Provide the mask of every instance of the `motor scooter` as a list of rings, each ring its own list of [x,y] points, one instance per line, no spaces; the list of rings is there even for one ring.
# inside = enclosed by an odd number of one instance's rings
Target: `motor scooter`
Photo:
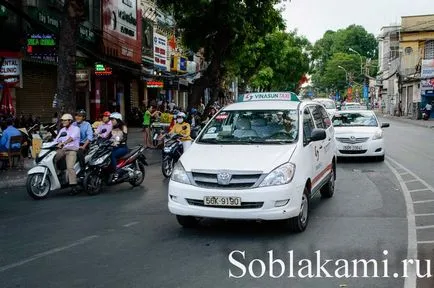
[[[429,114],[428,111],[426,108],[422,108],[424,109],[421,109],[422,115],[422,119],[425,120],[429,120],[430,116],[430,112]]]
[[[54,142],[46,142],[42,144],[42,148],[35,160],[36,166],[29,170],[26,183],[27,192],[34,200],[46,199],[51,191],[68,187],[69,185],[66,172],[66,163],[65,159],[59,161],[56,165],[55,160],[56,152],[58,143],[53,141]],[[84,181],[84,173],[85,167],[81,167],[77,158],[74,168],[77,178],[78,185],[82,186]],[[97,150],[98,148],[98,140],[92,142],[89,150],[85,157],[85,163],[88,163]],[[66,132],[63,132],[60,136],[61,137],[67,136]]]

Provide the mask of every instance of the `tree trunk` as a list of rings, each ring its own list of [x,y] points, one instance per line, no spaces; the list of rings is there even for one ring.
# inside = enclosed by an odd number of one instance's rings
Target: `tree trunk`
[[[76,108],[76,95],[75,91],[76,69],[76,56],[77,46],[78,30],[81,18],[84,13],[84,0],[66,0],[62,17],[59,36],[58,66],[57,71],[57,99],[59,102],[60,113],[72,113]]]

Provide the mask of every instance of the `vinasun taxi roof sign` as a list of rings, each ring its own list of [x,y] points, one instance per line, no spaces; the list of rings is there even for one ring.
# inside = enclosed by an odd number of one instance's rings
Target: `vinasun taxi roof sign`
[[[251,93],[241,94],[239,98],[239,102],[260,101],[293,101],[300,102],[300,100],[296,94],[292,92],[258,92],[256,93]]]

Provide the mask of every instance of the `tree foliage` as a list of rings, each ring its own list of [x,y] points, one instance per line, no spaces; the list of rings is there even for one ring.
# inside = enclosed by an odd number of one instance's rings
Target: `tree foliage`
[[[314,44],[312,54],[314,71],[313,80],[316,87],[320,89],[330,89],[337,88],[341,90],[346,86],[341,84],[346,82],[341,79],[345,79],[345,72],[336,66],[341,66],[356,75],[355,81],[363,81],[363,77],[360,70],[361,63],[359,55],[354,52],[350,51],[350,48],[358,52],[362,56],[363,72],[364,75],[365,65],[367,59],[375,59],[377,56],[377,42],[373,34],[369,33],[360,25],[351,25],[346,28],[335,31],[327,31],[321,39]],[[376,71],[375,62],[372,60],[369,70],[369,75],[375,75]]]
[[[289,33],[281,31],[275,31],[258,40],[260,41],[251,45],[244,45],[241,50],[238,57],[236,57],[232,60],[233,64],[231,67],[235,67],[236,75],[252,88],[270,91],[285,90],[290,90],[294,91],[298,88],[298,84],[303,75],[309,71],[309,53],[311,46],[307,39],[299,36],[294,32]]]
[[[159,4],[173,12],[178,27],[183,32],[183,36],[186,46],[196,51],[201,47],[205,47],[206,58],[210,60],[210,65],[202,80],[202,84],[211,86],[214,90],[214,98],[218,94],[218,90],[224,80],[224,76],[226,72],[225,65],[226,61],[234,58],[244,45],[252,45],[257,42],[263,37],[277,28],[283,29],[284,26],[280,11],[275,7],[281,0],[185,0],[181,1],[177,0],[160,0]],[[200,95],[196,94],[189,98],[190,105],[197,104]]]

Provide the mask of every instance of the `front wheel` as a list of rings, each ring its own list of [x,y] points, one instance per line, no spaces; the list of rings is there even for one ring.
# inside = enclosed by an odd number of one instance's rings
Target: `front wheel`
[[[145,176],[145,166],[143,163],[139,162],[137,163],[138,167],[138,170],[135,170],[134,172],[136,175],[136,177],[132,179],[129,180],[129,182],[133,187],[141,185],[144,180]]]
[[[299,215],[293,218],[287,220],[289,225],[290,230],[297,233],[303,232],[307,228],[309,217],[309,191],[307,187],[305,187],[303,192]]]
[[[96,170],[91,170],[90,172],[86,173],[83,183],[84,190],[85,190],[87,194],[92,196],[100,193],[102,189],[102,179],[99,172]]]
[[[166,178],[170,178],[173,172],[174,164],[174,159],[171,157],[165,157],[162,162],[162,173]]]
[[[40,200],[46,198],[47,198],[48,195],[50,191],[51,183],[50,185],[49,175],[46,176],[42,184],[42,182],[44,175],[44,173],[37,173],[33,174],[30,174],[27,179],[26,184],[27,192],[32,198],[36,200]]]

